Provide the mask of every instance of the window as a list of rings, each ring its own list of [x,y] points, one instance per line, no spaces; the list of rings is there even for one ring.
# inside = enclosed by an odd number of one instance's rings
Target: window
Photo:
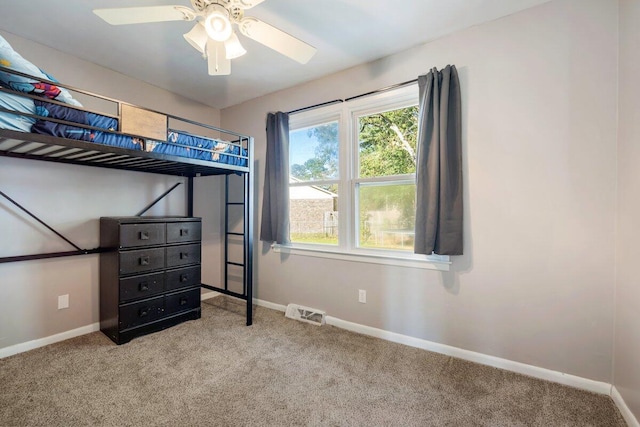
[[[413,85],[404,88],[353,101],[292,115],[290,119],[290,226],[291,246],[278,250],[297,251],[305,255],[325,256],[386,263],[384,259],[405,260],[415,266],[448,270],[448,257],[433,255],[429,257],[414,254],[416,144],[418,123],[418,88]],[[435,267],[427,265],[424,261],[441,264]]]
[[[357,124],[357,176],[354,177],[358,238],[356,242],[358,247],[406,251],[413,250],[413,243],[415,219],[415,198],[416,140],[418,113],[417,104],[400,108],[354,116]]]
[[[336,119],[318,124],[297,129],[290,132],[290,236],[292,242],[338,245],[338,199],[340,182],[339,177],[339,123]]]

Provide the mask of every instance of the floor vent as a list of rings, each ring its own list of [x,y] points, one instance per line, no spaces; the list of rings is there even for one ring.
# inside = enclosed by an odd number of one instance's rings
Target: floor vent
[[[317,309],[306,307],[295,304],[289,304],[286,309],[285,316],[289,318],[313,324],[320,326],[325,324],[325,320],[326,314],[325,312]]]

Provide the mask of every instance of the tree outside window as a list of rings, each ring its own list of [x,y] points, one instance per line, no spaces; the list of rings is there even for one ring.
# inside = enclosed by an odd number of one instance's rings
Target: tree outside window
[[[414,176],[416,168],[416,142],[418,110],[417,105],[403,108],[361,116],[358,120],[358,159],[359,173],[356,182],[358,197],[357,207],[359,223],[358,245],[362,247],[401,250],[413,250],[413,233],[415,221],[415,189]]]

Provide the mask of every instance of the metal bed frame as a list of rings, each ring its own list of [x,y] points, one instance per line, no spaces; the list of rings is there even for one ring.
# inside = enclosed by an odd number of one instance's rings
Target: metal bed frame
[[[158,153],[134,150],[84,141],[4,129],[0,129],[0,156],[23,159],[45,161],[187,177],[187,216],[193,216],[194,196],[194,178],[215,175],[225,175],[224,272],[224,283],[221,287],[202,283],[201,287],[238,298],[246,301],[246,326],[252,325],[253,309],[252,305],[253,293],[253,200],[254,196],[253,181],[253,138],[216,127],[145,109],[166,116],[168,121],[172,119],[232,136],[234,140],[229,142],[247,150],[247,156],[235,156],[246,158],[246,167]],[[76,249],[71,251],[4,257],[0,257],[0,263],[14,262],[99,253],[103,248],[82,249],[47,224],[1,190],[0,196],[18,208]],[[43,81],[103,100],[117,103],[119,117],[123,102],[55,82],[48,81],[0,67],[0,71],[5,71]],[[243,233],[229,231],[229,206],[243,206]],[[231,201],[229,197],[229,177],[235,174],[242,175],[244,185],[242,201]],[[242,237],[243,249],[242,263],[229,261],[229,236]],[[228,289],[229,267],[242,268],[243,292],[239,293]],[[0,87],[0,92],[5,92],[67,106],[68,105]],[[181,184],[177,183],[136,215],[141,216],[150,208]],[[84,128],[93,129],[89,126],[47,118],[47,120]],[[29,114],[15,112],[0,107],[1,112],[29,116]],[[95,112],[81,107],[81,111]]]

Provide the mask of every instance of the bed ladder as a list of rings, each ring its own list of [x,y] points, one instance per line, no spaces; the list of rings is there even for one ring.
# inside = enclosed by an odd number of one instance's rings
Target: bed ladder
[[[244,177],[243,196],[242,201],[231,201],[229,195],[229,187],[230,175],[225,175],[224,250],[224,277],[223,275],[224,288],[218,288],[203,284],[202,287],[246,301],[246,323],[249,327],[252,323],[253,308],[252,275],[252,240],[251,242],[253,213],[250,207],[251,196],[250,183],[251,175],[245,172]],[[243,223],[242,232],[234,231],[230,228],[230,208],[236,206],[241,206],[243,209],[242,219]],[[242,268],[242,293],[229,289],[229,278],[234,276],[228,271],[233,268]],[[242,260],[232,259],[229,255],[231,246],[237,243],[239,237],[242,237]],[[235,237],[234,241],[229,241]]]
[[[249,174],[244,174],[243,196],[241,201],[231,201],[229,196],[230,192],[229,189],[230,175],[225,175],[225,226],[224,277],[224,282],[225,290],[231,295],[243,299],[247,301],[247,326],[251,325],[252,321],[252,301],[251,282],[248,278],[251,270],[248,263],[250,257],[249,248],[250,243],[249,224],[252,219],[248,208],[249,200],[247,191]],[[228,290],[229,268],[242,268],[242,284],[243,282],[242,294]],[[243,221],[242,232],[232,231],[230,228],[230,207],[242,205],[243,209],[242,221]],[[236,260],[230,260],[230,237],[242,237],[242,261]]]

